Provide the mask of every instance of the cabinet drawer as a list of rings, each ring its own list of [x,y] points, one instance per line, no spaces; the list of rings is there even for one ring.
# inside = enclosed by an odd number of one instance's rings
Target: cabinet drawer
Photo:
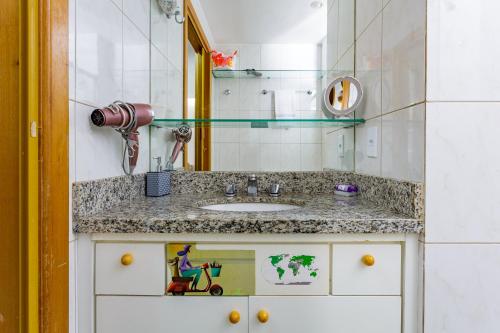
[[[95,292],[99,295],[163,295],[165,292],[165,252],[163,244],[105,243],[96,243],[95,269],[96,271]]]
[[[256,245],[256,295],[328,295],[329,289],[329,246],[326,244],[281,244],[277,245]]]
[[[249,325],[251,333],[273,333],[277,332],[298,333],[310,332],[319,333],[401,333],[401,298],[397,296],[317,296],[313,297],[295,296],[280,297],[280,296],[272,297],[251,297],[249,305]],[[268,322],[262,323],[258,317],[259,310],[268,314]]]
[[[182,332],[213,332],[248,333],[248,297],[195,297],[185,296],[181,297],[169,296],[97,296],[96,301],[96,333],[136,333],[140,332],[151,333]],[[239,315],[239,322],[232,324],[228,319],[232,311],[237,311]]]
[[[401,295],[401,246],[398,244],[334,244],[332,252],[332,295]]]

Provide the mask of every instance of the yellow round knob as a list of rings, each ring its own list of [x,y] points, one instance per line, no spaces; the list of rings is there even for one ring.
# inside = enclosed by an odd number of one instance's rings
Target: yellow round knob
[[[121,261],[122,265],[127,266],[132,264],[134,260],[134,259],[132,255],[133,254],[127,253],[123,255],[122,254]]]
[[[230,323],[235,324],[239,323],[240,319],[240,313],[238,311],[234,310],[232,311],[231,311],[229,315],[229,319]]]
[[[265,310],[260,310],[257,315],[258,320],[262,323],[266,323],[269,319],[269,313]]]
[[[364,255],[361,260],[366,266],[373,266],[375,264],[375,260],[374,256],[370,255],[366,254],[368,255]]]

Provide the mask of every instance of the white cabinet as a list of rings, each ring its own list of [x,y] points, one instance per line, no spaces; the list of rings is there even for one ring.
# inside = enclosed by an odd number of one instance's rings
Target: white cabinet
[[[168,332],[168,322],[165,318],[166,314],[165,310],[164,297],[152,296],[145,297],[133,296],[98,296],[96,299],[96,333],[163,333]]]
[[[195,332],[238,333],[248,333],[248,297],[215,297],[165,296],[161,297],[149,296],[98,296],[96,303],[96,333],[103,333],[187,333]],[[239,322],[234,324],[229,321],[229,316],[233,310],[240,314]]]
[[[334,244],[332,248],[332,295],[401,295],[401,248],[400,244]],[[371,262],[363,262],[364,256],[370,256]]]
[[[96,273],[95,288],[96,295],[163,295],[165,292],[165,248],[164,244],[160,244],[150,243],[146,244],[136,243],[96,243],[95,266]]]
[[[277,332],[300,333],[401,333],[401,298],[397,296],[328,296],[324,297],[285,296],[281,297],[250,297],[249,308],[249,333],[273,333]],[[267,312],[269,317],[267,322],[261,323],[256,315],[262,310]]]

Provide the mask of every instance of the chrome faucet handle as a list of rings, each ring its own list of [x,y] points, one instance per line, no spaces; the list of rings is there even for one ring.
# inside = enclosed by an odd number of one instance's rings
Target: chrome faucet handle
[[[255,174],[251,174],[248,178],[247,189],[247,195],[250,196],[257,196],[258,194],[258,183],[257,178]]]
[[[279,183],[275,183],[271,185],[269,191],[269,196],[274,197],[279,197],[281,194],[281,188]]]
[[[224,194],[227,197],[232,197],[236,196],[237,191],[236,187],[234,183],[226,185],[226,186]]]

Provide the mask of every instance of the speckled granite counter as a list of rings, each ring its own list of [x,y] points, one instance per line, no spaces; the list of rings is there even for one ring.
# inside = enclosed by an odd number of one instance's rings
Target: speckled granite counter
[[[338,198],[330,194],[288,194],[276,199],[265,196],[254,198],[243,196],[231,199],[218,195],[199,193],[197,194],[180,194],[157,198],[138,197],[136,201],[122,203],[103,212],[78,217],[74,224],[74,231],[81,233],[276,233],[280,234],[293,233],[333,233],[420,233],[423,229],[423,224],[419,219],[395,213],[388,209],[361,198]],[[271,212],[225,212],[205,210],[198,207],[226,202],[268,202],[294,204],[302,207],[287,211]]]

